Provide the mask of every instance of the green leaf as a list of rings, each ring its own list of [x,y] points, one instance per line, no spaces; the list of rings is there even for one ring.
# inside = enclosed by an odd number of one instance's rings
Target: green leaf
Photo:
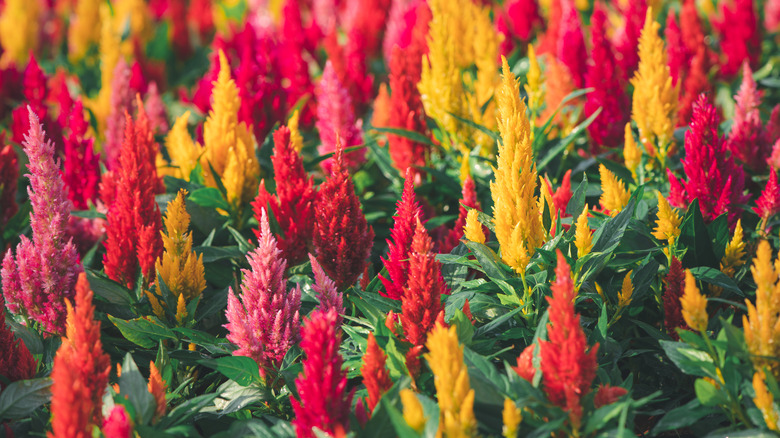
[[[218,189],[211,187],[206,187],[195,190],[191,193],[188,198],[191,201],[203,207],[212,208],[218,208],[226,211],[230,211],[230,205],[223,197]]]
[[[198,254],[203,254],[203,263],[209,263],[221,260],[230,259],[241,258],[245,256],[245,253],[241,251],[240,246],[228,246],[222,247],[203,246],[192,249]]]
[[[566,149],[595,119],[601,112],[601,108],[598,108],[593,114],[584,121],[575,127],[568,136],[562,139],[542,158],[538,162],[537,168],[541,170],[545,168],[552,160]]]
[[[572,216],[576,220],[581,214],[584,208],[586,200],[586,194],[588,186],[587,174],[583,173],[583,179],[577,187],[574,193],[567,204],[566,213]]]
[[[121,284],[110,279],[103,274],[90,269],[85,269],[87,277],[90,287],[96,296],[100,297],[113,304],[128,306],[132,304],[134,300],[129,290]]]
[[[686,374],[691,375],[704,377],[714,375],[714,365],[710,356],[705,352],[691,348],[686,343],[661,340],[659,343],[669,358],[681,370]]]
[[[93,219],[101,219],[106,220],[106,215],[95,210],[84,210],[82,211],[71,211],[71,216],[82,218]]]
[[[680,249],[686,249],[682,262],[684,266],[707,266],[715,269],[719,268],[719,262],[715,255],[711,240],[703,217],[699,207],[698,199],[695,199],[689,206],[680,226],[681,232],[678,242]]]
[[[28,417],[39,407],[48,402],[51,397],[50,389],[53,383],[50,377],[17,381],[8,385],[0,394],[0,419],[5,420],[19,419]]]
[[[694,386],[697,397],[700,403],[704,406],[715,406],[727,402],[726,398],[714,384],[707,380],[701,378],[696,380]]]
[[[243,356],[227,356],[215,359],[205,359],[198,361],[199,364],[215,370],[238,383],[240,386],[248,386],[253,383],[257,383],[261,382],[258,365],[253,359]]]
[[[652,431],[652,435],[657,435],[667,431],[682,429],[694,424],[702,418],[718,411],[718,408],[702,406],[696,398],[690,402],[684,405],[667,412],[655,426]]]
[[[379,401],[380,408],[386,411],[395,432],[399,438],[416,438],[421,436],[416,432],[408,425],[400,411],[388,401],[387,397],[382,397]]]
[[[119,385],[120,389],[119,398],[125,398],[131,404],[137,416],[134,420],[139,424],[146,424],[150,422],[156,409],[156,403],[153,396],[149,392],[147,388],[147,381],[140,372],[130,353],[127,353],[122,364],[122,373],[119,379]]]
[[[175,333],[154,317],[145,317],[128,320],[124,320],[108,315],[109,320],[117,327],[126,339],[144,348],[150,348],[155,347],[160,340],[177,340]]]
[[[734,293],[741,297],[746,297],[742,291],[732,279],[718,269],[705,266],[700,266],[690,269],[690,271],[694,277],[698,280],[717,286]]]
[[[474,255],[482,268],[482,270],[489,278],[505,280],[510,277],[502,266],[503,264],[495,253],[491,249],[484,245],[476,242],[466,241],[465,243]]]

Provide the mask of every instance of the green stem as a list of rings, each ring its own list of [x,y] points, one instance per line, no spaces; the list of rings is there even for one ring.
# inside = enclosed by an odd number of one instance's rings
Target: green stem
[[[725,382],[723,371],[720,365],[717,353],[705,331],[700,331],[704,339],[708,349],[708,353],[711,357],[715,365],[720,383],[728,395],[730,405],[729,407],[732,413],[736,413],[739,420],[742,424],[752,424],[744,413],[737,397],[730,391]],[[736,424],[736,422],[732,417],[732,422]]]

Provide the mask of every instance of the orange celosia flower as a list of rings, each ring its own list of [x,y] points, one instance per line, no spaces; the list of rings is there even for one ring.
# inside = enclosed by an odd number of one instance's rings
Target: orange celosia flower
[[[160,372],[153,361],[150,361],[150,373],[147,388],[154,398],[156,405],[155,413],[153,418],[153,422],[158,421],[166,412],[166,398],[167,384],[162,378]]]
[[[373,411],[380,398],[392,385],[386,365],[386,357],[384,353],[377,343],[373,333],[369,333],[366,352],[363,357],[363,366],[361,369],[361,373],[363,380],[368,392],[367,405],[369,412]]]

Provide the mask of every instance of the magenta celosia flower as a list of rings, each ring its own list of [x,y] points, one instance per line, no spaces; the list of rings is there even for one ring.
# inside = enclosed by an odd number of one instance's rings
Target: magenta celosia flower
[[[770,138],[770,133],[764,127],[761,120],[759,108],[762,98],[762,93],[758,91],[749,66],[746,61],[743,65],[743,79],[735,99],[736,103],[732,126],[727,139],[727,147],[738,160],[757,172],[763,172],[772,152],[772,143],[774,139]]]
[[[101,430],[105,438],[131,438],[133,435],[133,424],[131,418],[122,404],[115,404],[108,417],[105,418]]]
[[[13,142],[22,143],[30,125],[27,108],[28,104],[39,118],[49,139],[54,143],[56,156],[62,151],[62,127],[50,117],[46,100],[48,96],[47,77],[40,67],[35,57],[31,55],[30,61],[25,69],[22,82],[24,99],[27,103],[18,107],[13,111],[11,129]]]
[[[32,242],[23,235],[16,249],[16,259],[10,250],[3,259],[2,274],[2,285],[7,307],[12,313],[21,314],[41,324],[42,328],[49,332],[60,334],[64,333],[66,312],[65,299],[72,299],[78,274],[83,271],[76,249],[71,240],[66,238],[65,231],[70,213],[70,203],[67,199],[65,186],[60,176],[59,169],[54,160],[54,144],[46,140],[42,125],[32,109],[28,107],[30,124],[30,129],[23,142],[24,150],[28,157],[30,187],[28,191],[32,205],[31,224],[33,235]]]
[[[761,54],[761,41],[760,28],[756,12],[756,6],[754,0],[736,0],[729,2],[721,2],[721,18],[713,23],[720,35],[720,48],[723,58],[721,62],[720,75],[726,78],[731,78],[737,74],[743,62],[747,61],[753,69],[757,67]]]
[[[748,199],[743,193],[744,183],[744,173],[727,152],[726,143],[722,137],[718,135],[719,116],[715,107],[709,103],[705,95],[701,95],[694,105],[690,130],[685,133],[685,159],[682,160],[683,171],[688,180],[679,180],[667,169],[670,185],[670,201],[674,206],[684,208],[695,199],[699,200],[701,211],[706,221],[711,221],[724,213],[728,213],[729,223],[735,224],[741,210],[740,205]]]
[[[336,284],[327,275],[315,257],[311,253],[309,256],[315,280],[312,288],[318,295],[320,302],[316,309],[326,312],[334,308],[339,316],[337,322],[337,326],[341,326],[342,316],[345,312],[343,301],[343,294],[339,292]]]
[[[300,121],[302,126],[310,126],[314,119],[315,106],[313,97],[314,93],[314,88],[309,71],[309,66],[304,57],[304,52],[312,52],[315,48],[308,42],[312,39],[319,40],[319,29],[314,25],[304,29],[299,2],[295,0],[287,0],[282,4],[280,29],[278,33],[280,40],[279,52],[285,54],[279,58],[279,66],[287,102],[292,106],[297,104],[303,99],[309,99],[301,110]],[[314,35],[310,39],[309,35]]]
[[[166,114],[166,107],[160,95],[156,82],[151,82],[147,88],[144,105],[145,109],[150,121],[153,131],[157,134],[163,135],[167,133],[169,126]]]
[[[509,31],[513,37],[523,43],[527,43],[532,37],[536,29],[543,27],[543,21],[539,11],[539,6],[536,0],[510,0],[504,3],[504,7]]]
[[[388,15],[388,20],[385,31],[383,45],[383,56],[385,60],[391,59],[392,52],[395,46],[405,49],[410,43],[417,16],[417,6],[422,0],[394,0]]]
[[[321,156],[336,151],[337,136],[341,139],[344,148],[359,145],[363,143],[360,120],[356,120],[350,97],[338,78],[332,63],[328,60],[319,84],[317,96],[318,100],[316,125],[322,142],[318,149]],[[365,150],[361,149],[344,154],[344,165],[351,170],[355,170],[365,161]],[[322,162],[323,168],[328,172],[333,165],[333,160],[329,159]]]
[[[624,81],[628,81],[634,74],[639,62],[638,47],[639,38],[645,21],[647,6],[646,0],[633,0],[628,2],[622,12],[624,25],[614,33],[612,41],[616,51],[616,58]]]
[[[300,399],[290,398],[295,414],[294,424],[298,438],[315,438],[314,428],[318,428],[331,436],[338,437],[345,436],[348,429],[352,395],[347,392],[347,374],[343,368],[343,359],[339,353],[341,341],[341,332],[337,325],[338,316],[334,308],[326,312],[315,310],[303,324],[301,347],[306,356],[303,362],[303,371],[295,381]]]
[[[388,249],[387,258],[381,259],[388,272],[388,277],[379,276],[385,289],[379,291],[380,295],[400,301],[408,277],[409,259],[416,221],[421,214],[421,208],[415,198],[412,169],[407,169],[402,197],[397,203],[396,213],[393,217],[394,222],[390,234],[391,238],[387,239]]]
[[[226,338],[239,347],[233,354],[250,357],[259,364],[261,376],[265,377],[273,374],[277,370],[289,348],[299,340],[300,320],[299,316],[301,292],[298,286],[287,292],[285,275],[286,262],[271,231],[265,210],[262,210],[260,224],[261,229],[257,248],[248,254],[247,259],[251,268],[242,270],[243,276],[240,299],[229,289],[226,315],[228,322],[225,326],[229,332]]]
[[[587,59],[587,52],[584,41],[582,29],[582,25],[579,14],[572,1],[568,0],[561,0],[562,12],[556,51],[556,58],[562,62],[568,69],[572,79],[576,88],[583,88]]]
[[[770,170],[770,173],[768,181],[757,202],[757,206],[753,209],[756,214],[764,220],[776,214],[780,211],[780,186],[778,186],[777,176],[775,170]]]
[[[14,216],[18,210],[18,206],[15,199],[17,190],[17,181],[19,176],[18,165],[18,159],[14,149],[10,144],[0,148],[0,227],[4,226],[10,218]]]
[[[93,148],[94,138],[86,138],[89,123],[84,116],[84,111],[81,98],[74,103],[69,119],[68,125],[70,130],[64,137],[64,149],[65,157],[63,165],[63,178],[68,189],[68,199],[72,202],[75,209],[84,210],[88,208],[88,202],[96,202],[99,192],[100,173],[99,160],[99,155],[95,153]]]
[[[130,85],[130,70],[126,62],[121,57],[114,70],[111,85],[111,110],[106,120],[105,139],[102,147],[105,152],[106,166],[110,171],[117,167],[121,148],[124,140],[126,113],[132,114],[134,97]]]
[[[369,74],[366,41],[363,34],[356,30],[350,30],[347,34],[347,39],[344,45],[339,43],[338,33],[334,30],[325,38],[323,45],[328,56],[328,60],[332,65],[342,87],[346,89],[351,101],[353,114],[362,114],[369,105],[373,97],[373,76]]]
[[[607,38],[607,16],[603,4],[599,1],[594,7],[594,11],[591,18],[591,56],[585,77],[586,87],[595,89],[587,94],[584,109],[584,116],[589,117],[601,107],[601,112],[587,129],[591,139],[591,154],[595,156],[602,152],[601,148],[614,148],[622,144],[624,135],[624,126],[628,122],[630,113],[628,96],[625,92],[625,85],[621,80],[620,75],[611,44]]]

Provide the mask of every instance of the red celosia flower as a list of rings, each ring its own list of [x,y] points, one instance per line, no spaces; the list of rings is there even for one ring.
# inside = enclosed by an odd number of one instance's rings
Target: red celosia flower
[[[566,209],[573,194],[571,190],[571,168],[564,175],[561,181],[561,185],[552,194],[553,207],[555,208],[554,216],[560,213],[561,217],[567,216]]]
[[[600,385],[594,397],[594,406],[596,409],[614,403],[628,392],[626,389],[618,386],[606,385]]]
[[[352,10],[348,10],[344,26],[348,34],[353,34],[356,39],[360,40],[360,44],[364,49],[366,58],[372,58],[377,55],[381,46],[383,33],[385,29],[392,0],[363,0],[358,2],[348,3],[348,5]]]
[[[737,74],[743,62],[747,61],[752,68],[757,68],[761,54],[761,41],[760,28],[756,12],[756,6],[754,0],[734,0],[733,2],[721,2],[721,17],[713,23],[720,35],[720,51],[723,55],[720,71],[721,77],[730,78]]]
[[[439,245],[439,252],[444,253],[449,253],[457,246],[464,234],[464,228],[468,211],[466,207],[476,209],[481,211],[481,206],[478,200],[474,181],[471,176],[467,176],[463,183],[462,192],[462,196],[459,207],[459,214],[454,226],[446,235]],[[487,236],[488,229],[483,226],[483,232]]]
[[[582,28],[582,24],[577,10],[571,0],[561,0],[562,12],[556,51],[556,57],[568,68],[574,82],[576,88],[583,88],[587,61],[587,51],[585,46]]]
[[[740,206],[748,199],[743,195],[744,181],[744,173],[727,152],[726,143],[718,133],[719,118],[716,108],[708,102],[707,97],[702,94],[694,105],[690,130],[685,133],[685,157],[682,162],[687,181],[678,179],[667,169],[670,185],[670,203],[677,207],[684,208],[695,199],[699,200],[700,208],[705,220],[709,222],[724,213],[728,213],[729,223],[735,224],[740,212]]]
[[[329,277],[335,281],[339,288],[346,288],[352,285],[363,270],[371,251],[373,243],[374,232],[368,225],[355,192],[354,184],[343,163],[343,147],[337,139],[336,158],[333,165],[332,172],[320,188],[315,201],[315,227],[313,241],[316,252],[316,257]]]
[[[88,208],[88,203],[97,201],[100,178],[99,155],[93,151],[94,138],[85,138],[90,123],[84,118],[84,109],[80,98],[74,104],[68,120],[69,131],[64,138],[64,150],[65,158],[63,164],[63,179],[68,189],[68,199],[72,202],[75,209],[84,210]]]
[[[309,99],[305,106],[301,109],[300,120],[302,126],[310,126],[314,118],[315,105],[313,100],[314,88],[309,71],[309,67],[304,58],[304,52],[313,50],[313,47],[307,47],[306,30],[303,25],[299,2],[295,0],[288,0],[283,3],[281,14],[281,21],[279,34],[280,38],[280,52],[285,54],[279,58],[280,72],[285,84],[286,99],[290,106],[295,106],[303,99]]]
[[[776,214],[780,211],[780,186],[778,186],[777,176],[775,170],[770,170],[770,173],[768,181],[757,202],[757,206],[753,210],[758,216],[765,220]]]
[[[381,396],[391,388],[393,384],[389,376],[389,372],[386,367],[386,355],[378,345],[373,334],[369,332],[366,351],[363,357],[363,365],[361,369],[361,373],[363,380],[368,392],[367,405],[369,412],[373,411]]]
[[[679,82],[681,72],[686,67],[687,59],[687,51],[682,39],[682,34],[677,21],[676,11],[672,10],[667,17],[666,27],[664,33],[669,70],[672,78],[675,83]]]
[[[299,438],[312,438],[316,436],[314,432],[315,427],[334,437],[345,437],[349,426],[349,416],[352,395],[347,392],[347,372],[342,369],[343,359],[339,353],[341,341],[341,332],[336,325],[337,315],[334,308],[326,312],[315,310],[303,324],[301,347],[306,357],[303,361],[303,372],[294,380],[301,400],[290,398],[296,418],[292,420]]]
[[[504,9],[509,31],[514,38],[525,44],[531,39],[536,30],[543,26],[543,21],[539,11],[537,0],[510,0],[504,3]]]
[[[607,38],[606,29],[607,17],[603,3],[599,2],[594,6],[594,10],[591,20],[591,54],[585,78],[587,88],[591,88],[595,90],[587,94],[584,109],[584,116],[589,117],[601,107],[601,112],[587,129],[591,139],[591,154],[595,156],[602,152],[601,148],[614,148],[622,144],[624,135],[623,127],[629,119],[630,113],[628,96],[617,65],[611,44]]]
[[[133,427],[132,422],[124,406],[120,404],[116,404],[108,416],[104,421],[102,427],[102,431],[105,438],[132,438]]]
[[[373,76],[369,74],[365,40],[360,33],[353,31],[347,32],[347,40],[344,46],[339,45],[335,30],[324,40],[324,46],[328,55],[328,62],[332,64],[339,82],[347,89],[354,114],[361,114],[367,107],[373,97]],[[322,98],[318,96],[318,104],[322,104]]]
[[[129,98],[132,103],[132,96],[136,94],[145,94],[149,83],[144,72],[143,68],[138,60],[135,60],[131,66],[127,66],[129,75],[128,74],[129,79],[127,81],[127,92],[131,97]]]
[[[400,318],[406,340],[414,346],[423,346],[427,338],[428,332],[433,328],[436,321],[443,309],[441,302],[442,295],[449,294],[450,290],[442,276],[440,262],[436,260],[432,241],[421,222],[417,219],[409,258],[408,279],[401,298],[402,312]]]
[[[574,301],[576,295],[569,265],[559,249],[557,255],[556,279],[551,287],[553,296],[547,298],[550,306],[548,311],[550,323],[548,330],[548,341],[540,341],[541,368],[543,375],[544,387],[550,401],[568,411],[573,426],[578,429],[582,418],[581,398],[589,392],[598,366],[596,358],[598,343],[589,349],[586,338],[580,323],[580,316],[575,312]]]
[[[188,9],[187,22],[193,24],[200,38],[202,43],[207,44],[214,32],[214,25],[212,7],[212,0],[192,0]]]
[[[15,200],[19,175],[18,164],[18,159],[15,151],[11,145],[6,145],[0,149],[0,227],[4,226],[10,218],[14,216],[18,210],[18,206]]]
[[[64,69],[59,69],[49,82],[49,92],[46,99],[49,104],[55,105],[59,110],[56,121],[59,128],[63,129],[67,126],[74,102],[68,87],[68,75]]]
[[[646,0],[633,0],[628,2],[624,10],[622,11],[624,23],[622,28],[618,29],[613,36],[613,43],[616,50],[616,59],[620,68],[623,81],[626,81],[633,76],[639,62],[638,47],[639,39],[645,20],[647,8]]]
[[[749,66],[746,61],[743,65],[743,80],[735,97],[736,105],[731,130],[728,135],[727,147],[737,159],[755,171],[760,173],[764,170],[771,155],[773,139],[767,129],[764,129],[761,119],[759,108],[762,98],[762,93],[758,91]]]
[[[427,45],[424,40],[430,14],[427,4],[423,3],[418,7],[417,18],[413,37],[409,46],[405,49],[396,46],[391,53],[389,81],[391,92],[389,127],[405,129],[423,134],[427,134],[427,127],[424,110],[420,94],[417,87],[421,77],[422,56],[427,52]],[[393,135],[388,135],[389,153],[396,168],[403,171],[412,166],[425,166],[429,152],[427,145],[413,141],[404,137]],[[414,175],[420,175],[422,171],[412,168]]]
[[[401,299],[404,287],[406,286],[409,273],[409,260],[416,222],[421,212],[420,204],[415,200],[414,187],[411,170],[407,169],[405,181],[401,199],[397,203],[396,213],[393,217],[394,223],[391,232],[391,238],[386,240],[389,248],[387,258],[382,260],[388,272],[388,277],[379,276],[384,286],[384,291],[380,290],[380,295],[397,300]]]
[[[277,238],[279,247],[290,265],[295,265],[305,260],[311,244],[314,228],[314,203],[316,195],[311,177],[307,175],[300,155],[293,147],[290,141],[290,132],[288,128],[283,126],[274,133],[274,154],[272,158],[276,191],[274,195],[269,194],[265,187],[264,181],[260,184],[257,197],[252,204],[255,216],[259,220],[261,209],[269,207],[281,230],[281,235]],[[255,235],[259,237],[259,229],[255,229]]]
[[[684,292],[684,272],[680,260],[675,257],[672,257],[668,273],[665,279],[665,289],[663,295],[664,319],[664,325],[669,335],[675,340],[679,339],[676,329],[678,328],[687,329],[687,325],[682,315],[682,310],[680,300]]]
[[[17,143],[22,143],[30,125],[29,114],[27,107],[29,105],[40,119],[47,134],[55,146],[55,155],[62,151],[62,128],[50,118],[46,102],[47,94],[47,77],[40,67],[35,57],[31,55],[30,61],[24,71],[23,80],[23,94],[27,104],[17,107],[12,114],[12,140]]]
[[[37,362],[32,356],[25,344],[21,339],[16,339],[14,333],[5,323],[5,321],[0,321],[0,351],[4,352],[0,356],[0,376],[4,377],[9,382],[34,378],[37,368]],[[4,314],[5,303],[1,293],[0,296],[0,315]],[[4,387],[2,379],[0,379],[0,393]]]
[[[67,325],[66,334],[56,354],[51,376],[53,381],[51,406],[52,418],[52,437],[92,437],[92,426],[102,425],[102,399],[107,383],[111,364],[109,356],[103,352],[100,336],[100,322],[94,320],[93,294],[86,279],[86,275],[82,273],[78,278],[74,306],[67,300]]]
[[[163,248],[160,232],[162,228],[161,214],[155,200],[155,195],[159,186],[155,163],[157,145],[154,141],[143,107],[139,108],[138,121],[134,123],[130,116],[126,114],[125,137],[119,156],[117,169],[111,172],[110,180],[114,190],[101,190],[104,202],[108,205],[106,251],[104,258],[105,273],[111,278],[132,288],[135,282],[137,270],[139,266],[147,282],[153,279],[154,263],[162,253]]]
[[[165,415],[166,411],[166,396],[167,386],[154,362],[155,361],[150,361],[150,373],[147,388],[149,392],[154,398],[156,406],[155,412],[153,418],[153,422],[157,421]]]
[[[518,375],[529,382],[533,381],[536,371],[533,364],[534,350],[535,346],[532,344],[526,347],[517,359],[517,366],[512,368]]]

